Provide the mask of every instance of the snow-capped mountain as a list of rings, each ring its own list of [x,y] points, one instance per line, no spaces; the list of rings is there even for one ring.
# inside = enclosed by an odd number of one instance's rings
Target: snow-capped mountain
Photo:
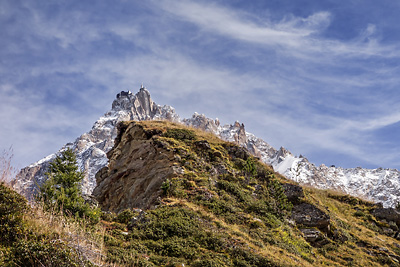
[[[317,167],[302,156],[296,157],[282,147],[277,150],[261,139],[245,131],[244,125],[237,122],[231,125],[221,125],[218,119],[213,120],[201,114],[196,113],[190,118],[182,120],[171,106],[161,106],[152,101],[149,91],[142,86],[136,95],[123,91],[117,95],[112,104],[112,108],[95,122],[91,130],[83,134],[72,143],[66,144],[60,151],[69,147],[76,151],[78,163],[81,169],[85,172],[85,176],[82,187],[84,193],[90,194],[96,186],[95,174],[108,163],[106,154],[113,146],[117,131],[116,126],[118,122],[129,120],[167,120],[181,123],[213,133],[225,140],[233,142],[245,147],[264,162],[273,166],[275,170],[289,178],[303,184],[310,185],[318,188],[339,190],[352,195],[362,197],[377,202],[381,202],[386,206],[394,206],[400,199],[400,171],[393,169],[367,169],[359,168],[349,169],[337,168],[333,166],[329,167],[322,165]],[[45,179],[45,172],[49,163],[56,155],[52,154],[37,162],[21,170],[13,182],[13,186],[20,192],[31,199],[36,189]]]
[[[382,168],[372,169],[367,169],[359,167],[347,169],[333,166],[329,167],[324,165],[316,166],[303,157],[294,157],[289,151],[283,151],[279,157],[271,163],[275,170],[288,178],[300,183],[323,189],[334,189],[355,196],[361,197],[365,199],[383,203],[385,207],[393,207],[397,205],[400,200],[400,172],[396,169],[386,169]]]
[[[84,133],[73,142],[65,145],[59,150],[61,151],[67,148],[71,148],[76,152],[78,164],[85,174],[82,186],[82,191],[87,194],[91,193],[96,185],[95,175],[102,167],[106,166],[108,160],[106,154],[114,145],[114,140],[117,134],[116,126],[118,122],[130,120],[152,120],[165,119],[176,122],[181,121],[173,108],[169,106],[159,106],[153,102],[148,91],[142,86],[137,94],[133,95],[130,91],[118,93],[112,104],[112,109],[106,113],[95,122],[92,128],[88,133]],[[37,162],[21,170],[14,181],[12,183],[14,188],[31,200],[38,186],[43,183],[45,178],[45,173],[52,159],[54,159],[56,154],[52,154]]]

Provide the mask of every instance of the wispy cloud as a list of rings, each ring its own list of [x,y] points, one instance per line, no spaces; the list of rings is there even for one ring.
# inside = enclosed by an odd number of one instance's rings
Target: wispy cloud
[[[286,17],[281,21],[274,23],[266,19],[260,23],[250,20],[251,15],[241,12],[239,12],[213,4],[201,4],[196,2],[184,1],[176,1],[172,3],[165,0],[162,4],[164,9],[176,15],[185,20],[196,24],[206,30],[244,41],[260,44],[271,45],[281,45],[291,47],[297,47],[302,45],[302,38],[317,33],[320,29],[325,27],[329,23],[330,17],[329,12],[320,12],[312,15],[306,18]]]
[[[395,105],[400,99],[397,89],[400,82],[397,62],[400,56],[397,42],[385,43],[380,26],[374,23],[358,25],[358,33],[353,36],[340,39],[328,34],[337,17],[334,9],[315,8],[300,16],[283,12],[281,17],[267,15],[280,7],[274,6],[267,12],[254,14],[242,8],[203,1],[158,1],[142,2],[118,1],[112,5],[101,3],[89,5],[79,1],[62,1],[48,5],[37,1],[18,3],[3,1],[0,5],[0,23],[5,26],[0,32],[0,122],[5,125],[0,133],[0,147],[6,147],[14,143],[16,157],[20,154],[28,153],[37,156],[20,156],[25,165],[45,154],[41,147],[48,147],[53,152],[59,147],[90,128],[92,122],[110,107],[112,99],[119,90],[134,89],[142,82],[149,88],[154,99],[160,104],[171,104],[186,118],[196,111],[229,123],[237,119],[245,123],[249,131],[253,131],[275,146],[285,146],[307,156],[320,163],[323,159],[313,158],[314,151],[321,150],[345,154],[361,163],[377,161],[376,165],[397,166],[387,153],[398,159],[394,151],[379,150],[380,142],[373,133],[398,122],[400,111]],[[34,141],[29,151],[24,148],[26,138]],[[394,138],[390,140],[395,147],[400,145]],[[49,140],[56,148],[44,145]]]
[[[321,33],[328,27],[331,21],[331,16],[330,12],[324,11],[314,13],[306,17],[298,17],[291,15],[286,16],[279,21],[272,21],[267,18],[255,18],[250,14],[240,11],[230,9],[213,4],[207,4],[190,1],[176,1],[172,4],[168,1],[162,1],[162,7],[166,10],[174,14],[185,21],[193,23],[199,26],[202,30],[211,32],[246,42],[263,45],[271,45],[285,50],[285,52],[291,52],[292,56],[304,57],[312,55],[318,54],[328,56],[380,56],[384,57],[399,56],[395,46],[382,46],[374,35],[376,31],[376,26],[372,24],[366,25],[366,28],[351,40],[347,42],[331,39],[321,37]]]

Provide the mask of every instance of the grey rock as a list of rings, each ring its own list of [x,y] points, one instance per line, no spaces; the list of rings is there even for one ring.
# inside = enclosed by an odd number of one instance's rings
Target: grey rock
[[[327,236],[317,229],[313,228],[300,228],[299,230],[301,231],[305,240],[315,247],[321,247],[325,245],[330,243],[329,239],[326,237]]]
[[[303,225],[309,227],[316,227],[322,230],[326,230],[330,223],[330,219],[329,215],[322,211],[320,209],[313,205],[308,203],[302,203],[297,205],[296,204],[293,208],[292,213],[292,218],[296,223],[297,224]]]
[[[288,199],[290,201],[294,203],[298,202],[300,198],[304,197],[304,192],[302,187],[298,185],[286,183],[285,182],[282,186],[284,190],[284,193]]]
[[[391,221],[397,223],[395,224],[400,225],[400,212],[399,212],[393,208],[376,208],[371,211],[371,214],[375,216],[377,219],[381,220],[385,220],[389,222]]]

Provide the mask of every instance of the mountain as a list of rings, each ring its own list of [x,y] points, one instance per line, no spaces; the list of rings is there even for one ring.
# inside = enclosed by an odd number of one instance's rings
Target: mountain
[[[142,86],[137,94],[123,91],[117,95],[112,104],[112,108],[95,122],[91,130],[77,138],[73,143],[66,144],[61,150],[69,147],[77,151],[77,158],[81,169],[85,171],[85,177],[82,189],[87,194],[91,194],[96,185],[95,174],[108,163],[106,153],[112,149],[117,132],[116,128],[117,122],[132,120],[140,121],[147,120],[167,120],[173,122],[177,122],[215,134],[224,140],[233,142],[248,149],[254,155],[259,158],[265,163],[270,164],[278,172],[290,179],[305,185],[310,185],[318,188],[339,190],[349,194],[377,202],[382,202],[384,206],[395,206],[400,199],[400,171],[393,169],[366,169],[360,168],[346,169],[338,167],[316,166],[302,156],[296,157],[289,151],[282,147],[278,151],[263,140],[250,133],[246,132],[244,124],[237,122],[230,125],[222,125],[218,119],[213,120],[201,114],[196,113],[190,118],[182,120],[172,107],[158,105],[151,99],[149,91]],[[49,163],[56,155],[52,154],[20,171],[13,183],[14,188],[30,199],[39,185],[44,181],[44,174]]]
[[[93,194],[101,208],[94,211],[102,217],[99,222],[84,218],[75,219],[70,213],[57,214],[56,210],[44,211],[39,202],[29,206],[26,199],[4,184],[0,182],[0,226],[0,266],[181,266],[193,267],[216,266],[226,267],[241,266],[279,267],[298,266],[400,266],[400,211],[388,208],[350,196],[327,190],[303,187],[274,171],[271,165],[263,163],[247,149],[239,145],[241,124],[226,126],[238,135],[230,142],[224,141],[212,133],[165,120],[149,120],[145,121],[122,121],[116,124],[114,145],[107,153],[108,164],[97,172]]]
[[[181,121],[173,108],[169,106],[160,106],[153,102],[148,91],[142,86],[137,94],[133,95],[130,91],[117,94],[116,99],[113,101],[111,110],[107,112],[95,122],[92,128],[88,133],[84,133],[73,142],[65,145],[59,150],[61,151],[67,148],[72,148],[77,154],[77,159],[79,166],[85,173],[82,189],[85,194],[90,194],[96,185],[95,176],[98,170],[107,165],[108,160],[106,154],[113,146],[117,131],[116,126],[118,122],[130,120],[143,120],[164,119],[172,121]],[[29,199],[32,199],[33,195],[37,189],[37,185],[43,184],[45,177],[45,173],[50,161],[55,158],[56,154],[52,154],[35,163],[23,168],[12,182],[14,188]]]
[[[154,120],[150,121],[129,121],[118,124],[118,134],[113,148],[107,153],[110,163],[96,174],[97,185],[93,193],[104,211],[118,214],[120,224],[106,234],[107,257],[113,264],[149,266],[399,266],[400,255],[399,242],[400,213],[392,208],[383,208],[378,205],[352,197],[318,189],[304,188],[278,174],[268,165],[264,164],[242,147],[232,142],[223,141],[210,133],[180,124]]]
[[[324,165],[316,166],[303,157],[294,157],[290,152],[282,150],[282,154],[277,161],[271,162],[275,170],[292,180],[304,185],[309,185],[317,188],[324,189],[328,188],[337,190],[355,196],[361,197],[378,203],[382,203],[385,207],[395,207],[400,201],[400,172],[395,169],[386,169],[382,168],[372,169],[367,169],[359,167],[353,168],[344,168],[332,166],[329,167]]]

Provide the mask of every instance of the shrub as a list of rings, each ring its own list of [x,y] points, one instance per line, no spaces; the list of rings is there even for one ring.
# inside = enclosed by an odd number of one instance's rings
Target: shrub
[[[169,179],[167,179],[162,183],[161,188],[163,192],[163,195],[167,196],[170,195],[171,183]]]
[[[128,224],[131,221],[135,214],[132,210],[126,209],[118,214],[115,220],[120,223],[124,224]]]
[[[4,183],[0,183],[0,241],[5,244],[13,242],[21,235],[24,229],[23,216],[24,212],[28,210],[27,200],[16,192],[8,187]]]

